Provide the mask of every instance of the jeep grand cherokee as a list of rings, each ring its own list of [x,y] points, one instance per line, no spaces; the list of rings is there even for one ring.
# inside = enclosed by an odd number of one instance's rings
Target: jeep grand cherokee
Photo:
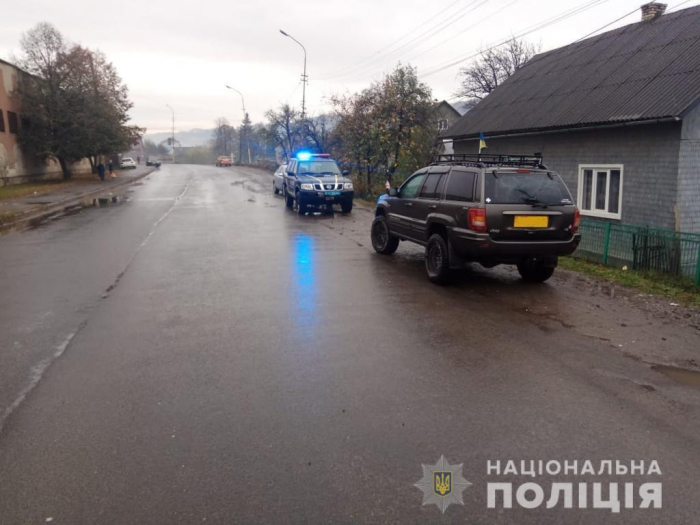
[[[580,242],[578,209],[574,206],[570,192],[558,174],[544,166],[540,156],[476,155],[441,155],[436,162],[416,172],[400,187],[379,198],[371,231],[372,246],[380,254],[393,254],[401,241],[410,241],[426,247],[425,265],[430,280],[437,283],[446,283],[451,269],[462,267],[465,262],[477,262],[488,268],[501,264],[515,264],[523,280],[543,282],[551,276],[560,256],[570,255]]]

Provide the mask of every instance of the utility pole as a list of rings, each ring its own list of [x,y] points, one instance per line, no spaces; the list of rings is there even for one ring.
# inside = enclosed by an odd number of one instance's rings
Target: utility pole
[[[240,164],[243,164],[243,158],[242,154],[243,148],[243,134],[247,113],[245,107],[244,97],[242,93],[238,90],[226,84],[226,88],[227,88],[236,92],[240,95],[242,103],[243,117],[239,139],[239,160]],[[250,150],[248,145],[248,150],[249,164],[251,163],[250,156]]]
[[[302,126],[305,128],[306,109],[305,104],[305,90],[308,79],[306,67],[307,67],[307,53],[305,47],[297,40],[292,36],[280,29],[280,33],[285,36],[290,38],[299,45],[300,45],[304,52],[303,73],[301,79],[303,84],[302,95],[302,109],[301,114]]]
[[[175,163],[175,114],[173,108],[168,104],[166,104],[166,108],[167,107],[171,110],[172,114],[172,160],[173,166]]]

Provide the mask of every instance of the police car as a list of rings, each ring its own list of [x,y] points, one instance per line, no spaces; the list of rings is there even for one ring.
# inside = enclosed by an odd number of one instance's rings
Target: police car
[[[350,213],[353,207],[354,191],[352,182],[347,176],[349,172],[340,170],[335,160],[331,159],[329,154],[314,154],[307,152],[299,152],[288,164],[283,183],[283,193],[287,208],[295,208],[300,215],[307,213],[310,207],[324,207],[331,209],[334,204],[340,204],[343,213]]]

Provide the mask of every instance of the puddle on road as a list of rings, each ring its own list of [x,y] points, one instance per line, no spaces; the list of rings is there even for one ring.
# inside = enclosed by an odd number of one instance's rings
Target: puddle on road
[[[663,365],[653,365],[652,369],[663,374],[677,382],[686,386],[690,386],[696,388],[700,388],[700,372],[679,368]]]
[[[130,200],[129,196],[110,195],[106,196],[92,197],[83,199],[80,204],[73,205],[46,215],[39,216],[28,220],[27,224],[29,230],[35,230],[43,227],[52,222],[71,216],[76,215],[89,208],[107,208],[107,207],[121,204]]]

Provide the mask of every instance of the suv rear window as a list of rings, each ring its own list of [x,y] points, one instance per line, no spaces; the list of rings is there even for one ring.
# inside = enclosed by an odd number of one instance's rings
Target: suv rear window
[[[561,179],[557,174],[544,172],[517,173],[512,172],[485,173],[485,195],[486,203],[503,204],[540,203],[551,205],[568,205],[573,204],[570,193]]]
[[[446,200],[459,201],[465,201],[470,202],[474,200],[474,184],[476,173],[465,171],[454,168],[451,173],[447,185],[445,197]]]

